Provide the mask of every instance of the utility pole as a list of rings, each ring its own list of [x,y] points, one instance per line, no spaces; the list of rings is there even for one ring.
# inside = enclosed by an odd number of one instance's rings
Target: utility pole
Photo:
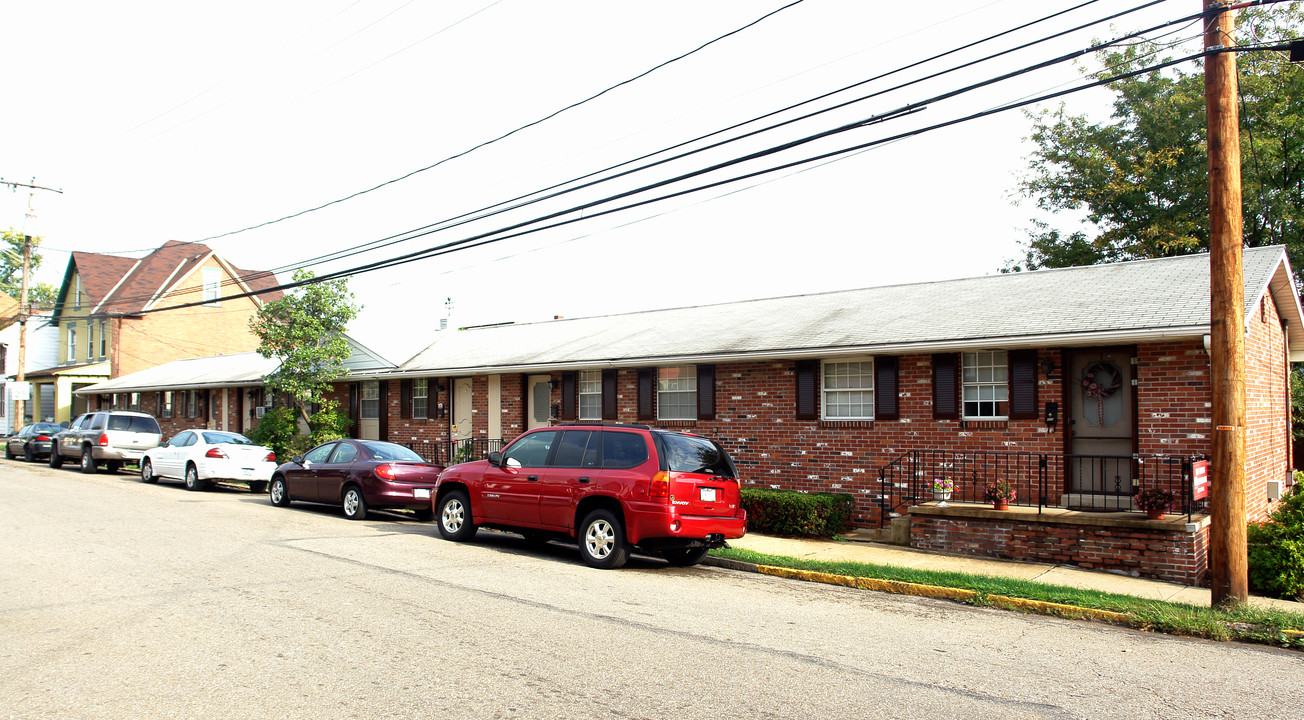
[[[1205,63],[1210,229],[1211,344],[1210,349],[1213,431],[1211,472],[1209,557],[1213,606],[1240,606],[1248,601],[1248,583],[1245,492],[1246,416],[1245,412],[1244,303],[1242,252],[1242,213],[1237,74],[1234,47],[1234,20],[1228,3],[1205,0]]]
[[[24,232],[24,240],[22,274],[20,296],[18,311],[19,329],[19,336],[18,368],[16,374],[16,382],[25,383],[26,343],[27,339],[26,324],[31,314],[28,299],[30,276],[31,246],[31,236]],[[63,194],[61,190],[36,185],[34,176],[31,183],[23,183],[7,181],[0,177],[0,185],[7,185],[15,190],[19,187],[29,187],[29,197],[28,210],[25,216],[24,224],[35,215],[33,204],[35,190],[44,190]],[[9,429],[13,432],[23,425],[25,420],[26,401],[18,398],[15,402],[14,421]],[[0,368],[1,374],[4,368]]]

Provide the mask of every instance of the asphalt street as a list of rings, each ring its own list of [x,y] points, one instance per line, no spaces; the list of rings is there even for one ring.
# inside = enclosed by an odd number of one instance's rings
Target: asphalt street
[[[175,484],[146,485],[128,473],[92,475],[0,460],[0,488],[8,502],[0,526],[0,717],[27,718],[952,718],[1300,718],[1304,655],[1277,649],[1185,639],[1111,627],[703,567],[680,569],[637,555],[624,570],[600,571],[582,566],[573,545],[530,549],[516,536],[482,531],[474,544],[441,541],[434,526],[400,513],[374,513],[364,522],[347,522],[334,507],[272,507],[265,496],[225,487],[194,494]]]

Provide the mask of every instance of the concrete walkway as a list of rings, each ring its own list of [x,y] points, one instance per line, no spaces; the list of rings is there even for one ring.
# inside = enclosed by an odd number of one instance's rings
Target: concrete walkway
[[[743,538],[729,541],[730,546],[772,555],[824,561],[851,561],[869,564],[997,576],[1188,604],[1208,607],[1212,601],[1209,589],[1061,565],[987,559],[936,553],[869,541],[853,532],[842,540],[830,541],[786,538],[750,533]],[[1304,603],[1252,596],[1249,604],[1300,613],[1304,613]]]

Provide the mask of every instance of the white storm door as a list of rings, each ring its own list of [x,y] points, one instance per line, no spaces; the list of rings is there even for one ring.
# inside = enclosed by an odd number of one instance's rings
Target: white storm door
[[[549,383],[552,378],[548,375],[527,376],[527,411],[528,429],[550,426],[551,422],[551,388]]]
[[[453,400],[451,437],[455,440],[463,440],[472,438],[473,422],[473,378],[455,378],[453,382]]]

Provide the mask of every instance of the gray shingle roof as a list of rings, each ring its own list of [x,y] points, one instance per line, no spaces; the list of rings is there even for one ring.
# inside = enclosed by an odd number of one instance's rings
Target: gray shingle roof
[[[1173,337],[1201,337],[1209,327],[1209,255],[1200,255],[773,298],[730,303],[444,332],[434,343],[399,367],[398,374],[451,374],[476,370],[495,371],[632,364],[636,362],[757,357],[809,357],[862,352],[919,352],[966,347],[1069,346]],[[1291,351],[1304,355],[1304,321],[1282,246],[1246,249],[1244,263],[1247,315],[1265,292],[1271,292],[1291,326]]]

